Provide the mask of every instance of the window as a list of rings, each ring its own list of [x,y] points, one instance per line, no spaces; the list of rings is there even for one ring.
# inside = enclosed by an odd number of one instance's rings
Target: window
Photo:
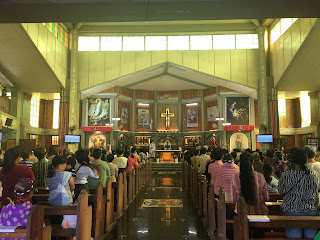
[[[144,51],[144,36],[130,36],[128,37],[123,37],[123,51]]]
[[[52,128],[55,129],[59,128],[59,116],[60,104],[60,100],[54,100],[53,111],[53,124]]]
[[[278,40],[282,34],[284,34],[298,18],[282,18],[273,28],[271,31],[271,44],[272,44]]]
[[[58,146],[59,144],[59,136],[52,136],[52,144],[50,145],[54,146]]]
[[[168,50],[189,50],[189,36],[168,36]]]
[[[212,50],[212,35],[197,35],[193,36],[190,36],[190,46],[191,50]]]
[[[236,49],[255,49],[259,48],[258,35],[256,34],[237,34],[236,37]]]
[[[213,49],[217,50],[222,49],[235,49],[235,35],[233,34],[231,35],[213,35]]]
[[[30,110],[30,125],[33,127],[39,127],[39,117],[40,103],[40,99],[39,94],[33,94],[31,99]]]
[[[286,100],[284,99],[278,99],[278,109],[280,117],[282,115],[286,115]]]
[[[122,51],[122,37],[101,37],[101,51]]]
[[[78,42],[78,51],[99,51],[99,45],[100,37],[94,37],[80,36]]]
[[[38,148],[39,144],[39,135],[30,135],[29,139],[30,138],[31,139],[35,139],[36,141],[36,145]]]
[[[292,18],[283,18],[280,20],[281,28],[281,35],[287,30],[289,29],[292,24]]]
[[[165,50],[167,50],[167,36],[146,36],[145,39],[145,50],[148,51]]]
[[[300,92],[301,117],[301,127],[305,127],[310,126],[311,122],[311,112],[310,101],[310,97],[307,92]]]

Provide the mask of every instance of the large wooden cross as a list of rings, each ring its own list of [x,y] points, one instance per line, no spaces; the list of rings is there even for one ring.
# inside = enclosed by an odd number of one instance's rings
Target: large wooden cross
[[[169,130],[170,128],[170,117],[174,117],[174,113],[170,113],[170,112],[169,108],[166,108],[166,112],[165,113],[161,113],[161,117],[165,117],[166,119],[165,118],[166,122],[166,130]]]

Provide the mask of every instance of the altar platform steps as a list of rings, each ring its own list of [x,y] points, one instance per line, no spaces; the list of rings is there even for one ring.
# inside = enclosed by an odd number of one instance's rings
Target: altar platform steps
[[[153,166],[152,164],[153,171],[182,171],[182,164],[181,162],[177,163],[157,163],[153,162]]]

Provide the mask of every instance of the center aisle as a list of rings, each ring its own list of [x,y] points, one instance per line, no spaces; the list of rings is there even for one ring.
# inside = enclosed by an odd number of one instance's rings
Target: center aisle
[[[182,176],[181,172],[154,172],[150,184],[147,184],[139,194],[123,216],[107,237],[106,240],[126,239],[131,240],[158,240],[162,239],[167,240],[189,240],[194,239],[209,240],[205,229],[187,193],[182,190]]]

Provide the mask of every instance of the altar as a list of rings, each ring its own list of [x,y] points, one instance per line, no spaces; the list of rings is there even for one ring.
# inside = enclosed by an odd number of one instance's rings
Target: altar
[[[175,162],[175,158],[178,158],[179,156],[179,152],[181,151],[177,150],[156,150],[156,155],[159,159],[161,163],[162,162],[168,163],[173,162],[171,163]]]

